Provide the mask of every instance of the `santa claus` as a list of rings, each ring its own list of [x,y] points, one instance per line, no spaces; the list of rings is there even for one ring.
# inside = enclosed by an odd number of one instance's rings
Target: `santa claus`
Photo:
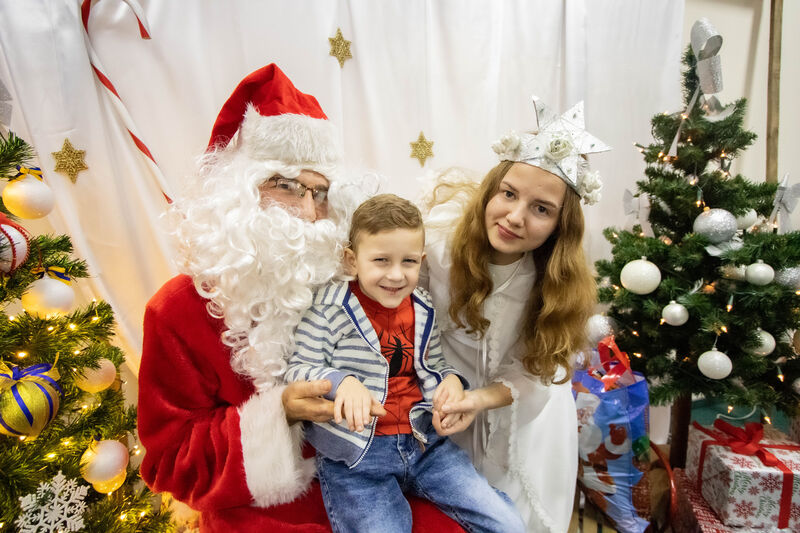
[[[148,303],[144,319],[144,344],[139,379],[139,434],[146,453],[140,470],[144,481],[156,491],[167,491],[201,513],[201,532],[330,532],[314,471],[312,454],[303,454],[303,420],[324,421],[333,417],[332,403],[321,397],[331,388],[328,381],[282,384],[286,361],[293,351],[293,331],[312,299],[313,290],[339,273],[340,258],[355,194],[340,172],[340,150],[335,131],[314,97],[300,92],[274,63],[245,77],[224,105],[214,126],[208,150],[182,196],[171,207],[170,216],[178,246],[182,274],[167,282]],[[413,501],[415,531],[461,531],[455,523],[426,501]]]

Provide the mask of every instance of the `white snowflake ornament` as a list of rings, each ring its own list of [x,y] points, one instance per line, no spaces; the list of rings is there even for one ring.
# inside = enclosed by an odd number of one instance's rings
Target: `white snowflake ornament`
[[[80,485],[73,479],[67,479],[60,470],[50,483],[41,483],[35,492],[19,498],[22,512],[16,523],[21,533],[48,533],[57,532],[70,533],[80,531],[84,526],[83,516],[86,506],[84,499],[88,492],[88,486]]]

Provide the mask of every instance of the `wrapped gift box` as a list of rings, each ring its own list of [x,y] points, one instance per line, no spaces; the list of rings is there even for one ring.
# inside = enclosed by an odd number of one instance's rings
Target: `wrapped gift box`
[[[674,533],[743,533],[752,529],[748,527],[741,528],[724,525],[699,493],[694,483],[689,479],[684,470],[676,469],[674,474],[677,491],[677,514],[671,518],[671,526]]]
[[[800,531],[800,474],[800,446],[776,430],[769,430],[765,438],[761,424],[751,423],[741,429],[721,420],[717,420],[713,427],[704,427],[694,422],[689,431],[686,465],[686,474],[724,525],[751,528],[789,528],[793,531]]]

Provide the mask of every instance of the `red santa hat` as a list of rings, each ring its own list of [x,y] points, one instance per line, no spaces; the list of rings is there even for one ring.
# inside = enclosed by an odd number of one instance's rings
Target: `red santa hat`
[[[307,168],[339,163],[341,159],[341,151],[337,133],[315,98],[298,90],[287,76],[273,63],[254,71],[242,80],[222,107],[213,128],[207,150],[225,148],[238,131],[239,139],[237,147],[256,160],[276,160],[286,164],[303,166]]]

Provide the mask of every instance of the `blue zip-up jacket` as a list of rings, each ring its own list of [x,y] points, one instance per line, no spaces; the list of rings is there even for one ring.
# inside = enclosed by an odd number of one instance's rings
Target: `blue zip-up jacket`
[[[333,400],[339,385],[344,378],[351,375],[359,379],[382,405],[387,395],[389,367],[385,357],[381,354],[378,336],[357,298],[350,290],[347,282],[331,282],[316,293],[312,306],[305,314],[295,333],[295,352],[290,359],[286,376],[287,381],[327,379],[334,385],[326,397]],[[428,293],[423,289],[417,287],[411,295],[415,319],[414,366],[423,400],[411,408],[409,416],[414,436],[422,442],[427,442],[420,419],[431,410],[434,391],[445,376],[456,373],[467,389],[467,381],[445,362],[442,352],[439,333],[435,321],[435,312]],[[361,432],[350,431],[345,420],[338,424],[332,420],[325,423],[309,423],[306,427],[306,438],[321,454],[330,459],[344,462],[350,468],[356,466],[367,452],[374,436],[376,417]]]

